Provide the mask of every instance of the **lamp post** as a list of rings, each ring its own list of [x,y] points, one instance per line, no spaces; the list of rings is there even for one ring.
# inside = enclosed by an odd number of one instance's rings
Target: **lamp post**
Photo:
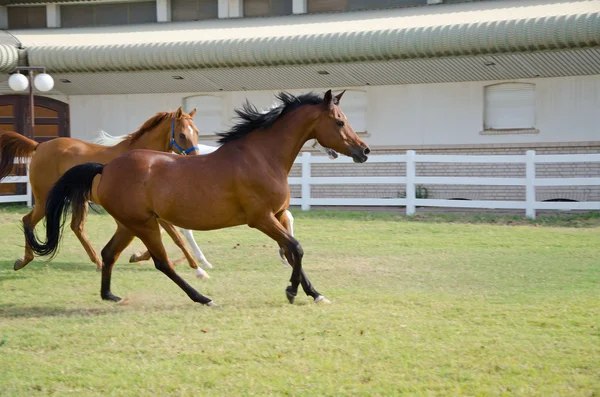
[[[17,73],[11,75],[8,81],[10,88],[15,91],[23,91],[29,88],[29,113],[28,122],[29,130],[24,135],[33,139],[34,135],[35,120],[34,111],[34,103],[33,86],[35,86],[39,91],[44,92],[50,91],[54,85],[54,81],[52,77],[46,73],[44,67],[34,66],[28,66],[26,67],[17,67]],[[22,71],[28,71],[28,77],[20,73]],[[34,79],[34,72],[38,72]]]

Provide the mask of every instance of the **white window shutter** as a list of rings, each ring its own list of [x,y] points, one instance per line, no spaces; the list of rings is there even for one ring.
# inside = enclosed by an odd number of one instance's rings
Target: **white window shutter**
[[[212,135],[223,130],[223,107],[222,98],[218,96],[203,95],[201,96],[195,96],[184,98],[184,110],[187,114],[196,107],[195,123],[201,135]]]
[[[355,90],[347,90],[344,94],[340,102],[340,107],[346,116],[355,132],[367,132],[367,96],[365,91]]]
[[[535,128],[535,85],[526,83],[504,83],[485,87],[485,102],[484,129],[526,129]]]

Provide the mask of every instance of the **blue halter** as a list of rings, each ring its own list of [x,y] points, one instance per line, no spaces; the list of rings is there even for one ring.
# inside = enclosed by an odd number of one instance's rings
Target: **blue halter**
[[[185,150],[179,146],[175,140],[174,133],[175,135],[175,129],[174,131],[175,123],[175,118],[173,118],[172,121],[172,133],[171,135],[169,149],[173,151],[173,146],[178,149],[180,153],[178,154],[182,155],[186,155],[195,150],[199,150],[199,149],[198,145],[195,145]]]

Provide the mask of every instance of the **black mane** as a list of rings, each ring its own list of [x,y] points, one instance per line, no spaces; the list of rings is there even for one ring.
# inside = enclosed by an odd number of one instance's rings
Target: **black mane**
[[[270,128],[278,118],[301,106],[308,105],[316,105],[323,102],[323,98],[315,93],[309,93],[296,96],[286,92],[281,92],[275,96],[282,103],[277,106],[270,109],[264,112],[259,111],[256,107],[247,100],[241,109],[236,109],[235,111],[239,120],[229,131],[217,134],[220,138],[217,143],[223,144],[243,137],[256,130]]]

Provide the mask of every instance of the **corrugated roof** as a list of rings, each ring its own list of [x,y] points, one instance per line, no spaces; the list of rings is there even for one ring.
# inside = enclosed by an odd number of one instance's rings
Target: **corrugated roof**
[[[168,93],[193,93],[225,91],[305,89],[317,87],[342,88],[371,85],[378,86],[401,84],[416,84],[473,81],[503,81],[521,79],[532,81],[538,78],[600,74],[600,47],[585,49],[516,53],[488,56],[451,57],[364,62],[258,67],[204,69],[169,71],[106,72],[68,73],[51,73],[55,80],[55,91],[67,95],[123,94]],[[11,91],[0,82],[0,93]],[[64,83],[61,79],[67,79],[70,83]],[[173,79],[175,75],[184,79]],[[328,74],[318,73],[325,70]]]
[[[550,4],[546,1],[476,2],[404,9],[320,15],[300,15],[276,18],[238,19],[98,28],[13,31],[27,50],[30,63],[45,65],[51,72],[95,72],[190,69],[337,63],[490,54],[588,47],[600,45],[600,0],[571,0]]]
[[[19,59],[19,52],[18,47],[20,43],[18,41],[14,36],[9,33],[4,31],[0,31],[0,72],[10,72],[14,71],[18,63]]]

